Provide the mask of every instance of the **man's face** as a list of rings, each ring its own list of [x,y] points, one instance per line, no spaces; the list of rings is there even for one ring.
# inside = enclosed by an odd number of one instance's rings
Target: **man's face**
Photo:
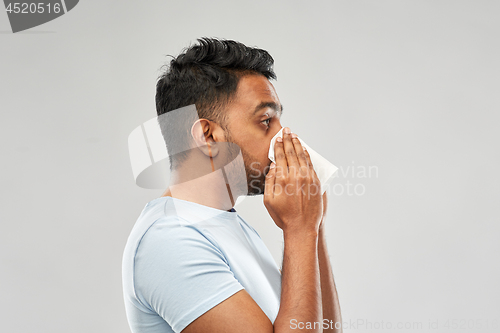
[[[246,75],[240,79],[234,101],[228,105],[226,141],[235,143],[240,147],[244,161],[248,187],[248,195],[255,195],[264,193],[265,178],[271,162],[268,158],[268,153],[270,142],[273,137],[281,128],[280,118],[282,111],[282,107],[273,85],[263,75]]]

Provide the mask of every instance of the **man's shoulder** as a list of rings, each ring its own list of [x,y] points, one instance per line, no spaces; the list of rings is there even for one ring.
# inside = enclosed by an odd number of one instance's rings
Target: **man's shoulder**
[[[261,238],[260,235],[255,228],[254,229],[250,223],[249,223],[239,215],[238,216],[240,221],[249,229],[257,236],[260,238]]]

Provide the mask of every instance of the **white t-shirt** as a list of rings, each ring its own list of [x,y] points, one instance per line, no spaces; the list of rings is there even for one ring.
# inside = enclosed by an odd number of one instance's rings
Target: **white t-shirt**
[[[245,289],[274,324],[279,309],[281,286],[281,274],[271,254],[256,231],[238,215],[234,209],[230,212],[170,197],[161,197],[150,202],[146,205],[133,228],[129,237],[124,251],[122,271],[124,298],[128,321],[133,333],[157,333],[180,332],[190,323],[207,311],[240,290]]]

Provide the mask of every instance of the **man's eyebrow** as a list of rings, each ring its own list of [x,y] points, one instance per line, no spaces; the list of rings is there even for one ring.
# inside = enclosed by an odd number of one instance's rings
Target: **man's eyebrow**
[[[281,117],[283,110],[283,105],[275,103],[276,102],[261,102],[254,110],[253,114],[254,116],[260,111],[265,108],[270,108],[272,109],[279,114],[280,118]]]

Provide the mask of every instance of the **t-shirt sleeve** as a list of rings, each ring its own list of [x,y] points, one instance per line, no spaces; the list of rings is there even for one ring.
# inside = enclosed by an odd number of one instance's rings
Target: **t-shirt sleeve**
[[[162,226],[159,224],[147,232],[141,241],[136,254],[134,271],[135,279],[134,283],[137,296],[144,305],[162,317],[172,328],[176,332],[180,332],[194,320],[227,298],[244,288],[238,281],[231,270],[224,255],[208,237],[193,226],[177,225]]]

